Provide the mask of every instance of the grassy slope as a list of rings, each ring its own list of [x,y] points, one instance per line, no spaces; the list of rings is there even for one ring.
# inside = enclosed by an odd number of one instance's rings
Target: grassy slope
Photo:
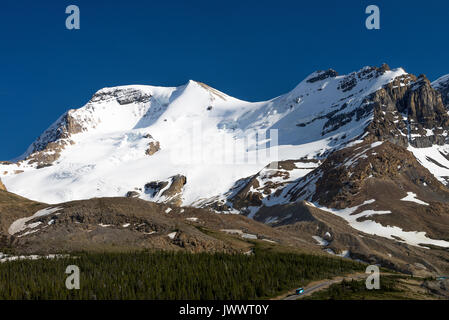
[[[0,233],[2,232],[6,234],[8,228],[13,221],[20,218],[29,216],[33,214],[37,211],[47,206],[41,203],[36,202],[22,197],[12,193],[0,190]]]

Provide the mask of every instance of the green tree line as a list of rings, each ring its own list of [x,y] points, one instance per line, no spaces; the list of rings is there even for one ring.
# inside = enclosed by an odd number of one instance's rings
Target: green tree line
[[[154,252],[78,254],[74,257],[54,259],[24,260],[0,263],[0,299],[127,299],[175,300],[180,299],[220,299],[255,299],[274,296],[293,288],[303,286],[311,281],[357,271],[365,270],[363,265],[352,261],[330,257],[303,254],[268,252],[257,248],[254,255],[248,256],[242,254],[206,253],[195,254],[178,252]],[[65,272],[68,265],[77,265],[80,269],[80,290],[68,290],[64,284],[68,276]]]

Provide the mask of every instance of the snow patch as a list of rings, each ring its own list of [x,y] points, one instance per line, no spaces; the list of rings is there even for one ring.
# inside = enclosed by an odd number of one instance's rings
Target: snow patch
[[[177,233],[177,232],[173,232],[167,235],[170,239],[174,240],[173,239],[176,237]]]
[[[418,196],[415,193],[411,192],[407,192],[407,196],[399,200],[404,201],[414,202],[418,204],[423,205],[429,206],[429,204],[416,198]]]
[[[312,238],[316,240],[319,245],[324,246],[326,246],[330,243],[319,236],[312,236]]]
[[[37,211],[35,214],[30,217],[22,218],[15,221],[11,224],[8,230],[9,235],[13,235],[23,231],[28,228],[32,228],[37,227],[40,223],[35,224],[27,225],[27,222],[36,218],[46,216],[57,212],[64,209],[60,207],[53,208],[50,207],[45,209]]]

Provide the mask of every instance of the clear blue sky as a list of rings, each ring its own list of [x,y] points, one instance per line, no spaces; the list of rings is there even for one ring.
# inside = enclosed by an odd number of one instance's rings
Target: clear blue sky
[[[366,65],[379,65],[386,61],[392,68],[402,66],[409,72],[417,74],[425,73],[432,80],[449,72],[449,2],[441,0],[347,1],[253,0],[136,0],[44,1],[2,0],[0,7],[0,135],[1,139],[0,160],[6,160],[21,154],[32,141],[67,109],[80,107],[86,103],[94,92],[102,87],[130,84],[145,84],[171,86],[184,84],[189,79],[199,80],[238,98],[254,101],[272,98],[290,90],[311,72],[332,67],[342,74],[356,70]],[[365,7],[370,4],[377,4],[381,10],[381,30],[370,31],[365,28]],[[81,29],[76,31],[65,29],[65,7],[71,4],[79,5],[81,13]]]

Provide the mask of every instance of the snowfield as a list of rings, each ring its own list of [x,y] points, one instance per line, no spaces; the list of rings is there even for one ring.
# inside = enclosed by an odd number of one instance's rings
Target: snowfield
[[[227,192],[237,180],[255,174],[272,161],[305,158],[317,158],[325,152],[339,147],[361,135],[371,116],[362,121],[352,121],[332,132],[321,132],[326,119],[325,114],[332,108],[337,109],[345,104],[345,113],[360,106],[364,98],[398,76],[405,74],[405,70],[397,69],[376,77],[358,80],[356,86],[348,93],[338,88],[346,76],[332,77],[313,82],[308,81],[319,74],[314,72],[290,92],[268,101],[252,103],[233,98],[200,82],[191,81],[179,87],[128,86],[102,89],[82,108],[68,112],[82,128],[82,132],[71,135],[72,144],[67,146],[52,166],[36,169],[36,165],[25,161],[17,165],[0,165],[0,172],[7,173],[1,177],[8,190],[34,200],[52,204],[95,197],[125,196],[128,191],[142,189],[148,182],[165,180],[180,173],[188,178],[183,191],[183,206]],[[33,143],[21,159],[26,158],[36,147],[44,145],[55,136],[61,125],[61,117]],[[149,143],[148,134],[160,143],[160,151],[150,156],[145,153]],[[144,192],[138,197],[148,200],[156,200]],[[308,170],[296,171],[295,178],[307,174]],[[15,170],[24,171],[15,175]]]

